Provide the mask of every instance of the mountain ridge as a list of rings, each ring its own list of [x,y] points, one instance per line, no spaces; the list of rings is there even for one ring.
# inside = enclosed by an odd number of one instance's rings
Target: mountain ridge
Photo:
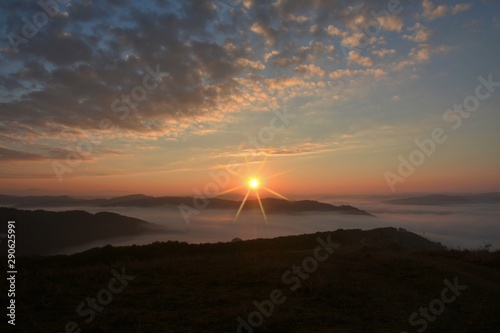
[[[39,208],[62,207],[83,207],[87,206],[104,207],[152,207],[185,205],[193,207],[193,202],[198,199],[191,197],[169,196],[155,197],[142,194],[135,194],[125,196],[115,197],[108,199],[78,199],[68,196],[31,196],[25,197],[4,195],[0,195],[0,205],[9,205],[13,208]],[[288,213],[311,212],[317,211],[326,212],[334,212],[342,214],[372,216],[374,216],[368,212],[349,205],[342,205],[338,206],[313,200],[290,201],[276,198],[263,198],[262,201],[265,206],[266,212],[270,214],[277,213]],[[205,208],[210,209],[238,209],[242,202],[240,201],[217,198],[209,198]],[[260,209],[257,199],[251,199],[246,202],[244,209]]]

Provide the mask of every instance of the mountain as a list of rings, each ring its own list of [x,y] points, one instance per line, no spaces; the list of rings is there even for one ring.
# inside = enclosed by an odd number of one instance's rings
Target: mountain
[[[265,198],[261,200],[266,212],[270,214],[275,213],[288,213],[311,212],[334,212],[343,214],[373,216],[372,214],[349,205],[345,205],[337,206],[312,200],[290,201],[273,198]],[[258,200],[249,200],[247,204],[249,208],[259,208]]]
[[[492,193],[473,194],[465,195],[450,195],[438,194],[404,198],[382,201],[385,203],[397,205],[427,205],[431,206],[450,205],[457,205],[480,204],[500,204],[500,192],[494,192]]]
[[[20,197],[16,196],[0,195],[0,205],[10,206],[16,208],[39,208],[62,207],[141,207],[178,206],[182,204],[192,207],[195,200],[202,202],[203,200],[190,197],[180,197],[172,196],[154,197],[141,194],[137,194],[105,199],[78,199],[67,196],[38,196]],[[348,205],[337,206],[310,200],[294,201],[272,198],[263,198],[262,201],[267,213],[271,214],[276,213],[323,212],[333,212],[342,214],[374,216],[367,212]],[[241,204],[241,201],[230,200],[217,198],[204,199],[208,201],[207,209],[228,209],[237,210]],[[243,209],[259,209],[259,205],[257,200],[248,200]]]
[[[486,193],[471,195],[469,197],[473,202],[478,203],[499,204],[500,204],[500,192],[492,192],[490,193]]]
[[[82,211],[52,212],[42,210],[30,211],[10,208],[0,208],[0,215],[3,221],[15,221],[17,241],[16,253],[20,255],[35,254],[44,254],[70,247],[87,244],[97,240],[139,235],[156,232],[166,232],[166,230],[156,225],[134,218],[128,217],[113,213],[104,212],[93,214]],[[2,223],[0,233],[6,233],[6,223]]]

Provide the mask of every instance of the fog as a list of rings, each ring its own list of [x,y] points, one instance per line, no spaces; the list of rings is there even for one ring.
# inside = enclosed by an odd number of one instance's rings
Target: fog
[[[97,207],[75,208],[93,213],[104,211],[108,211],[136,218],[165,227],[165,231],[131,238],[107,239],[68,249],[58,253],[75,253],[94,247],[109,244],[116,246],[148,244],[157,241],[175,240],[196,243],[228,242],[235,238],[247,239],[266,238],[341,229],[370,229],[384,227],[400,227],[434,241],[440,242],[450,248],[464,248],[475,249],[489,243],[496,249],[500,249],[500,207],[496,205],[469,205],[436,207],[432,206],[417,206],[395,205],[360,200],[356,203],[351,200],[347,203],[371,213],[377,217],[340,215],[331,213],[269,214],[267,225],[260,211],[244,211],[236,222],[232,222],[236,212],[231,210],[202,210],[196,215],[192,214],[187,224],[177,207],[136,208],[124,207],[101,208]],[[339,202],[337,197],[336,201],[322,200],[337,205],[348,202]],[[52,210],[71,210],[66,207]]]

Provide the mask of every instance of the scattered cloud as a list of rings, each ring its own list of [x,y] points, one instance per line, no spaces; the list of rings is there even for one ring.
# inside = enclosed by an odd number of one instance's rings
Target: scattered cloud
[[[428,42],[431,34],[431,30],[428,28],[417,22],[416,24],[408,28],[408,31],[410,31],[414,33],[410,35],[403,35],[403,38],[411,41],[417,43],[424,43]]]
[[[342,31],[338,28],[332,25],[329,25],[327,29],[327,33],[331,36],[344,36],[345,34],[346,33]],[[314,28],[314,30],[315,32],[317,28]],[[317,27],[316,25],[315,27]]]
[[[353,51],[349,52],[349,60],[356,64],[366,67],[370,67],[373,66],[373,62],[371,58],[362,56],[357,52],[356,51]]]
[[[356,70],[345,69],[341,70],[337,70],[329,74],[330,79],[338,79],[344,77],[349,77],[361,75],[364,76],[368,75],[373,76],[376,78],[380,78],[386,75],[387,73],[382,69],[372,69]]]
[[[274,45],[277,39],[277,32],[273,29],[262,24],[258,22],[255,22],[250,28],[251,31],[265,38],[265,41],[266,45]]]
[[[422,62],[426,61],[430,59],[431,51],[429,47],[427,46],[420,46],[422,47],[418,47],[412,48],[412,49],[409,54],[409,57],[413,60],[417,61],[418,62]]]
[[[244,67],[248,67],[256,70],[260,70],[260,71],[265,69],[265,66],[259,61],[253,61],[243,58],[239,58],[236,62],[238,66]]]
[[[403,20],[401,16],[391,15],[385,16],[383,15],[377,18],[377,19],[382,29],[382,30],[399,32],[403,29],[404,24]]]
[[[423,14],[422,14],[424,18],[431,21],[436,19],[441,18],[449,14],[455,15],[461,12],[468,10],[472,8],[472,4],[468,3],[463,3],[451,6],[447,5],[440,5],[436,6],[431,0],[423,0],[422,2]]]
[[[393,55],[396,54],[396,50],[394,49],[387,49],[381,48],[383,49],[377,50],[372,51],[373,54],[378,56],[381,58],[383,58],[389,55]]]
[[[306,78],[318,77],[322,77],[325,75],[325,71],[319,67],[312,64],[308,64],[310,65],[300,65],[296,67],[294,71],[299,74],[304,76]]]

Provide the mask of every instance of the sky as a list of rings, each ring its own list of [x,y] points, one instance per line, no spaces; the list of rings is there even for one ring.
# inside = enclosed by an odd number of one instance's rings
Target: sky
[[[265,0],[147,1],[22,0],[0,2],[0,194],[44,193],[49,194],[100,195],[139,193],[154,195],[215,195],[241,184],[257,173],[267,188],[288,195],[436,192],[487,192],[500,190],[500,111],[500,3],[496,1],[409,1]]]

